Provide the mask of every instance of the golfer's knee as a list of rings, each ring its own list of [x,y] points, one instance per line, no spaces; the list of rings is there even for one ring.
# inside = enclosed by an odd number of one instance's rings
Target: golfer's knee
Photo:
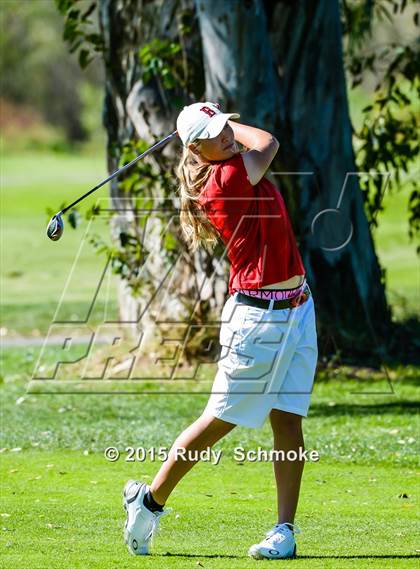
[[[206,412],[202,412],[204,413],[200,416],[200,420],[206,425],[206,430],[209,432],[216,433],[225,434],[231,431],[236,425],[223,420],[216,417]]]
[[[274,433],[282,432],[283,433],[288,433],[292,434],[301,431],[302,425],[302,416],[293,413],[282,411],[277,409],[273,409],[270,413],[270,420],[272,429]]]

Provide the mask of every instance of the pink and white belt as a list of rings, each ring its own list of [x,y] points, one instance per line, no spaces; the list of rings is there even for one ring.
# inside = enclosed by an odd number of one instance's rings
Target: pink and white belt
[[[286,300],[292,298],[301,294],[305,288],[306,284],[306,279],[304,279],[303,283],[297,287],[292,289],[236,289],[237,292],[244,294],[251,297],[264,299],[271,300]]]

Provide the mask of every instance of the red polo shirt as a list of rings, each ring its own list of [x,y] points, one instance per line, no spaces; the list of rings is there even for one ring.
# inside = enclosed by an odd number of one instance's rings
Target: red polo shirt
[[[249,181],[241,154],[236,154],[234,157],[214,164],[212,172],[201,193],[198,201],[209,220],[218,231],[227,249],[227,254],[230,264],[229,293],[233,294],[237,289],[256,289],[278,282],[287,280],[296,275],[305,275],[305,270],[297,246],[296,241],[284,201],[279,191],[269,180],[263,177],[254,187]]]

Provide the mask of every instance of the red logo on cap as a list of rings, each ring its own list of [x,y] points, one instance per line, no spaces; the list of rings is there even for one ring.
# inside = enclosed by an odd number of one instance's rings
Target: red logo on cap
[[[210,117],[213,117],[216,113],[215,111],[210,108],[206,106],[204,106],[200,108],[200,112],[201,111],[205,113]]]

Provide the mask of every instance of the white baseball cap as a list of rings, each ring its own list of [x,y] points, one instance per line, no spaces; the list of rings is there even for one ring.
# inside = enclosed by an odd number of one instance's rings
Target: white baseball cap
[[[219,105],[209,102],[201,102],[185,106],[177,118],[177,132],[182,141],[185,146],[197,139],[207,139],[217,137],[224,127],[228,119],[233,118],[238,118],[241,116],[236,113],[221,113]]]

